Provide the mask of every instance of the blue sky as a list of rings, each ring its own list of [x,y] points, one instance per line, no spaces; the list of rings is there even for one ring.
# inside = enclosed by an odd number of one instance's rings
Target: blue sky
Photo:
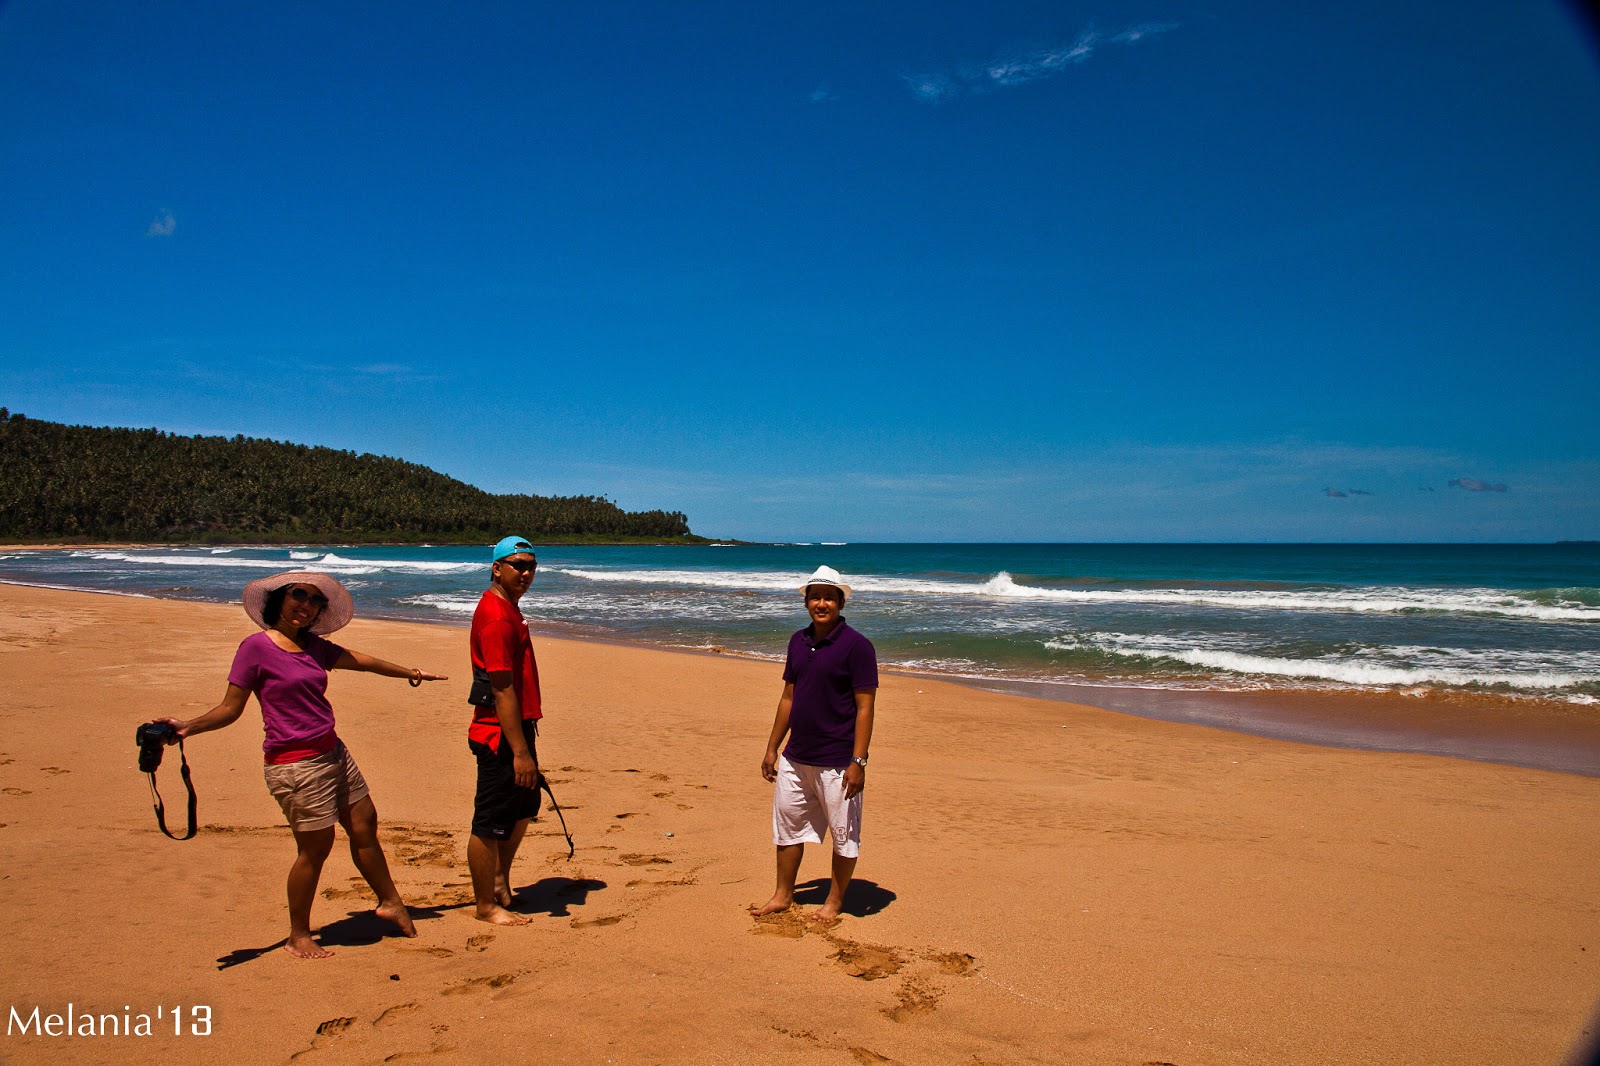
[[[8,0],[0,15],[0,405],[53,421],[271,437],[406,457],[494,491],[607,494],[629,508],[681,509],[707,535],[794,540],[1541,540],[1600,536],[1600,59],[1586,30],[1563,4],[943,4],[755,4],[72,3]]]

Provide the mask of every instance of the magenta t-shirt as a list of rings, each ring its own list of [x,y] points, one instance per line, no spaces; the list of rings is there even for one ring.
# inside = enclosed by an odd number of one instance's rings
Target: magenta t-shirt
[[[313,634],[305,639],[303,652],[293,653],[280,648],[264,630],[245,639],[240,645],[228,676],[229,683],[254,692],[260,705],[265,731],[264,750],[268,763],[285,752],[332,750],[335,724],[332,707],[326,697],[327,673],[343,654],[344,648]]]

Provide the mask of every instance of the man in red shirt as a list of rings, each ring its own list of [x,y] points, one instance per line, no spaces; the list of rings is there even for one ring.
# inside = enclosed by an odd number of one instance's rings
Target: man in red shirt
[[[478,920],[500,925],[523,925],[529,920],[506,910],[512,899],[508,872],[530,820],[536,817],[539,809],[539,770],[536,751],[537,722],[542,716],[538,672],[528,628],[517,603],[530,586],[538,566],[532,547],[523,537],[504,537],[493,549],[490,586],[481,597],[471,622],[470,645],[474,682],[469,700],[476,710],[469,731],[469,746],[478,760],[478,778],[468,855]]]

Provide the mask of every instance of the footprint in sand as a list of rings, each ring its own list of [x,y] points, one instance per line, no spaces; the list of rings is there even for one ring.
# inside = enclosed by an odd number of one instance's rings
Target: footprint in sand
[[[55,775],[66,774],[72,772],[69,770],[57,767],[43,767],[40,771]]]
[[[671,781],[668,775],[661,773],[650,774],[650,779],[654,781],[663,782]]]
[[[896,1005],[884,1009],[880,1012],[894,1022],[904,1022],[915,1016],[934,1011],[941,994],[924,982],[914,979],[907,979],[896,994],[898,1001]]]
[[[373,1026],[387,1026],[395,1023],[402,1017],[418,1011],[421,1006],[417,1003],[413,1002],[386,1008],[373,1022]]]
[[[21,796],[32,795],[31,791],[26,790],[14,787],[5,787],[2,791],[7,794],[17,796]]]
[[[860,1063],[872,1066],[879,1064],[894,1063],[892,1059],[863,1047],[853,1046],[848,1049],[851,1055]]]
[[[686,875],[684,877],[660,880],[635,879],[626,883],[626,888],[651,887],[687,887],[697,885],[696,877]]]
[[[505,973],[470,979],[459,984],[442,989],[440,995],[451,995],[464,994],[485,988],[496,989],[508,986],[517,979],[520,973]]]
[[[653,798],[663,799],[670,798],[673,794],[669,791],[660,791],[652,793]]]
[[[791,939],[799,939],[804,937],[808,931],[802,914],[794,909],[756,916],[753,932],[758,935],[776,936]]]
[[[446,883],[437,890],[426,894],[408,894],[405,901],[412,907],[430,908],[463,906],[474,902],[469,883]]]
[[[957,952],[929,953],[924,956],[927,960],[936,964],[942,973],[954,975],[963,975],[969,973],[976,965],[976,958],[969,954]]]
[[[622,863],[632,866],[661,865],[672,865],[672,860],[660,856],[640,854],[624,854],[618,857]]]
[[[349,899],[362,899],[376,903],[376,897],[366,886],[362,886],[345,889],[341,889],[330,886],[323,889],[321,893],[324,899],[330,900]]]
[[[493,934],[482,934],[469,937],[466,942],[466,947],[467,951],[480,952],[484,951],[495,938]]]
[[[454,867],[458,865],[453,834],[442,830],[429,830],[407,825],[394,825],[380,835],[403,864],[415,866]]]
[[[582,928],[610,926],[620,923],[623,918],[620,914],[592,919],[573,919],[569,925],[573,928]]]
[[[383,1063],[396,1063],[414,1060],[431,1059],[441,1055],[453,1053],[458,1050],[455,1046],[439,1043],[435,1043],[425,1051],[418,1052],[404,1051],[391,1054],[382,1059]]]
[[[875,945],[857,943],[844,940],[833,940],[840,948],[830,957],[851,976],[866,980],[878,980],[892,976],[900,970],[904,963],[903,957],[891,949]]]
[[[288,1062],[293,1062],[302,1057],[328,1046],[334,1038],[344,1033],[356,1019],[349,1017],[341,1017],[327,1020],[318,1025],[314,1036],[309,1046],[290,1055]]]

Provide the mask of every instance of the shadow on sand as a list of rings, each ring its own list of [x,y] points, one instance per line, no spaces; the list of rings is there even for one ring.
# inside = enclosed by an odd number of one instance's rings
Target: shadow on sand
[[[842,913],[857,917],[865,917],[882,911],[897,898],[895,893],[868,880],[852,879],[846,892]],[[795,903],[806,905],[821,905],[826,901],[831,883],[828,878],[819,878],[796,886]]]
[[[387,938],[404,939],[392,923],[375,915],[372,911],[353,911],[345,917],[323,925],[315,933],[316,940],[326,948],[361,946],[373,944]],[[286,937],[264,946],[236,949],[217,959],[217,969],[222,970],[253,961],[285,945]],[[444,911],[471,905],[467,904],[453,907],[409,907],[411,915],[415,923],[439,919]]]
[[[588,894],[608,887],[606,882],[594,879],[576,879],[561,877],[547,877],[533,884],[522,887],[515,892],[510,910],[521,914],[538,913],[547,914],[553,917],[568,917],[572,906],[586,905]]]

